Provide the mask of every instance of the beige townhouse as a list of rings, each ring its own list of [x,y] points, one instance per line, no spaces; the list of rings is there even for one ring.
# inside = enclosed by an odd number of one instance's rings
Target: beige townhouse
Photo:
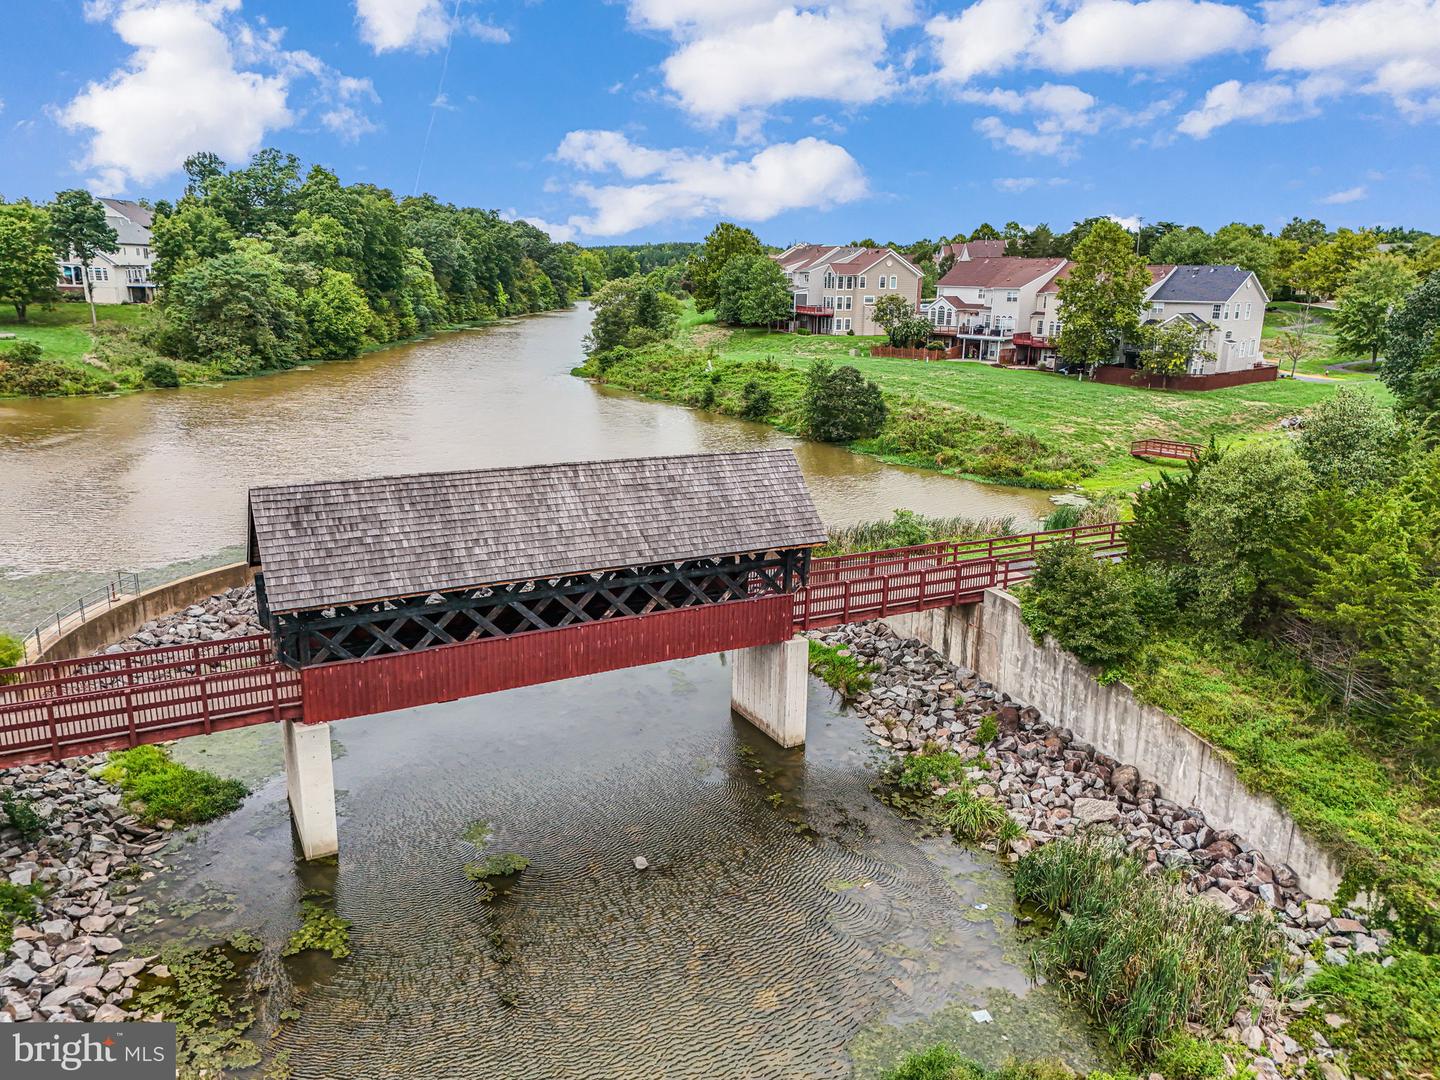
[[[151,277],[154,256],[151,240],[152,211],[131,200],[102,198],[107,223],[117,232],[117,250],[112,253],[99,253],[91,260],[89,271],[91,296],[97,304],[144,303],[154,300],[155,287]],[[63,295],[83,297],[85,292],[84,268],[77,258],[57,259],[58,287]]]
[[[938,283],[937,297],[922,308],[939,337],[950,338],[961,347],[963,358],[1008,361],[1014,354],[1014,334],[1027,330],[1041,290],[1066,266],[1065,258],[974,257],[956,262]]]
[[[831,334],[879,335],[885,332],[873,319],[876,301],[886,295],[901,295],[917,311],[919,307],[924,273],[906,258],[890,248],[841,247],[797,243],[774,257],[790,280],[794,302],[794,325],[814,333]]]

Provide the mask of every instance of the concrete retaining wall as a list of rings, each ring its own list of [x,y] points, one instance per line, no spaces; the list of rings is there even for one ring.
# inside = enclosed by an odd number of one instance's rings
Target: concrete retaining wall
[[[32,662],[69,659],[92,654],[112,643],[134,633],[146,622],[174,612],[225,590],[250,584],[254,570],[243,561],[199,573],[163,584],[113,606],[72,627],[46,647]]]
[[[1332,897],[1339,887],[1343,872],[1331,856],[1301,831],[1289,814],[1268,795],[1251,792],[1219,751],[1167,713],[1137,700],[1131,688],[1122,683],[1099,684],[1092,670],[1050,640],[1038,647],[1021,621],[1019,603],[1007,593],[989,589],[983,603],[888,618],[886,622],[898,634],[925,642],[953,663],[968,668],[1014,698],[1037,708],[1049,721],[1071,729],[1078,738],[1136,769],[1159,785],[1163,796],[1181,805],[1199,807],[1213,825],[1234,830],[1261,851],[1272,864],[1289,864],[1305,891],[1316,897]]]

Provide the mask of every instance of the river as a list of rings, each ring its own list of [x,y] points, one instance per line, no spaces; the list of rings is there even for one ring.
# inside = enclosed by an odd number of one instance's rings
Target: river
[[[140,893],[160,919],[149,938],[213,943],[242,928],[261,937],[268,990],[255,1037],[298,1078],[452,1077],[543,1078],[873,1078],[905,1052],[943,1039],[995,1065],[1012,1054],[1059,1054],[1082,1068],[1097,1061],[1077,1012],[1029,980],[1007,875],[992,856],[928,836],[878,803],[870,791],[882,763],[859,722],[812,683],[806,748],[782,751],[729,712],[726,658],[713,655],[336,724],[336,775],[342,852],[337,866],[296,862],[276,730],[265,726],[178,744],[177,757],[247,780],[254,792],[239,811],[175,843],[170,868]],[[647,453],[794,445],[827,521],[863,520],[902,505],[933,513],[1036,515],[1045,499],[887,466],[751,425],[602,391],[570,376],[588,315],[580,310],[449,336],[346,363],[224,386],[113,399],[0,404],[0,542],[11,577],[0,589],[34,599],[107,567],[167,566],[218,559],[240,539],[246,486],[282,480]],[[307,889],[332,891],[336,910],[353,924],[349,959],[279,958]],[[484,903],[462,869],[477,853],[463,835],[477,821],[489,825],[487,852],[514,851],[531,860],[512,888]]]
[[[254,485],[423,471],[646,455],[791,446],[796,450],[824,520],[841,524],[885,515],[898,506],[933,514],[1014,515],[1020,525],[1032,522],[1050,507],[1043,493],[987,486],[919,470],[891,467],[836,447],[795,439],[766,426],[651,401],[591,385],[568,374],[582,360],[581,341],[591,321],[587,307],[442,336],[342,362],[219,385],[108,398],[0,399],[0,627],[23,630],[109,570],[164,569],[163,577],[235,557],[244,540],[245,490]]]

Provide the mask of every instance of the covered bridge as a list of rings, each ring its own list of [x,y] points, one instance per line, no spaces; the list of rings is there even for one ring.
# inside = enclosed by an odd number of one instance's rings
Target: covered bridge
[[[294,667],[388,655],[604,620],[792,592],[806,581],[811,549],[826,537],[792,451],[780,450],[582,462],[298,484],[251,489],[249,500],[248,559],[256,568],[261,617],[275,634],[280,660]]]

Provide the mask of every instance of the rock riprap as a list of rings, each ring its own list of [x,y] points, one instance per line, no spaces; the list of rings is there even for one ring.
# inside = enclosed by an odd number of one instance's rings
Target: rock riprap
[[[259,620],[254,587],[250,585],[227,590],[177,612],[146,622],[131,636],[101,651],[110,654],[146,648],[226,639],[262,633],[263,629]]]
[[[1328,1065],[1335,1055],[1322,1043],[1304,1049],[1286,1033],[1286,1023],[1310,1006],[1302,997],[1304,983],[1318,970],[1317,952],[1329,963],[1345,963],[1353,954],[1383,954],[1389,939],[1386,930],[1368,930],[1361,913],[1321,903],[1303,893],[1291,868],[1272,864],[1239,834],[1209,822],[1202,808],[1178,805],[1130,765],[1115,760],[966,669],[951,664],[918,640],[900,638],[881,622],[869,622],[814,632],[810,636],[876,665],[871,689],[849,702],[879,744],[899,754],[914,754],[929,746],[951,750],[976,763],[970,778],[990,789],[1026,833],[1000,853],[1013,862],[1034,848],[1093,826],[1112,830],[1122,837],[1129,851],[1153,865],[1176,870],[1190,890],[1230,913],[1242,915],[1264,905],[1274,910],[1287,950],[1300,971],[1286,986],[1288,1001],[1279,999],[1270,972],[1255,972],[1251,984],[1255,1007],[1238,1013],[1227,1036],[1257,1053],[1253,1066],[1260,1075],[1277,1075],[1279,1065],[1302,1069],[1310,1058]],[[982,732],[995,731],[995,739],[981,745]]]

